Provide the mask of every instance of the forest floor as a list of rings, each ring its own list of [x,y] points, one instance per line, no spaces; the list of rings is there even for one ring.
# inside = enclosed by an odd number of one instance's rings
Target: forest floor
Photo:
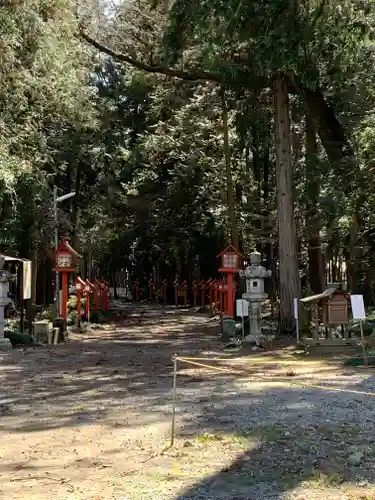
[[[375,375],[371,370],[344,368],[336,361],[322,360],[297,361],[288,350],[262,355],[251,353],[224,354],[216,335],[218,323],[202,315],[168,309],[124,306],[112,323],[90,333],[73,335],[68,343],[50,347],[16,349],[9,353],[0,353],[0,499],[20,499],[190,500],[229,499],[256,500],[297,499],[375,499]],[[176,442],[174,448],[161,452],[169,444],[171,423],[172,355],[176,350],[180,356],[228,357],[224,365],[233,369],[231,373],[180,363],[178,378]]]

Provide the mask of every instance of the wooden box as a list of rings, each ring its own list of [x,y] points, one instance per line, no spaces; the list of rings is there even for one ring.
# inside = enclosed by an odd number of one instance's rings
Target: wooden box
[[[346,324],[348,323],[348,301],[346,295],[343,293],[336,293],[323,303],[323,321],[326,326],[332,326]]]

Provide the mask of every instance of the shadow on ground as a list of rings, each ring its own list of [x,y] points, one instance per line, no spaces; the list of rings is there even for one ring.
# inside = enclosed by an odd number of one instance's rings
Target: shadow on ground
[[[260,367],[255,365],[247,368],[248,376],[221,374],[190,366],[182,366],[178,377],[177,438],[176,454],[153,458],[148,465],[161,477],[158,468],[178,462],[184,475],[169,473],[164,478],[173,485],[173,492],[181,491],[177,499],[217,499],[268,500],[286,498],[287,493],[302,487],[324,491],[319,497],[327,499],[326,488],[339,489],[353,484],[365,493],[375,484],[375,433],[373,426],[375,398],[367,395],[290,386],[286,374],[277,379],[286,386],[265,385],[254,378],[259,373],[271,374],[275,366]],[[97,422],[110,428],[143,429],[156,422],[171,422],[172,355],[176,352],[192,356],[223,355],[217,336],[217,324],[205,320],[197,324],[197,318],[182,311],[144,309],[135,313],[130,307],[125,311],[126,321],[120,315],[111,329],[80,335],[80,340],[50,348],[16,350],[10,355],[1,355],[0,376],[1,390],[0,409],[0,433],[21,435],[53,429],[77,428]],[[349,369],[329,384],[352,389],[375,392],[375,377],[358,376]],[[13,463],[2,462],[0,469],[4,474],[14,470],[39,471],[31,461]],[[123,443],[112,443],[105,453],[125,452]],[[90,469],[105,460],[101,455],[86,465]],[[137,457],[137,449],[131,451]]]
[[[375,408],[375,398],[364,395],[299,388],[271,388],[251,387],[251,382],[245,382],[246,388],[240,389],[241,381],[237,379],[236,383],[225,381],[226,394],[223,389],[213,390],[211,398],[202,398],[200,414],[190,422],[183,421],[179,437],[190,444],[184,451],[185,459],[198,447],[201,463],[204,463],[204,456],[211,447],[219,456],[233,448],[237,450],[237,458],[223,465],[219,464],[218,470],[206,471],[204,478],[180,493],[176,500],[219,499],[245,500],[295,498],[315,498],[323,498],[371,498],[365,495],[375,495],[375,434],[372,421]],[[375,377],[371,376],[364,383],[348,384],[349,388],[361,391],[375,390]],[[287,492],[299,491],[303,496],[289,497]],[[182,403],[182,415],[185,410]]]

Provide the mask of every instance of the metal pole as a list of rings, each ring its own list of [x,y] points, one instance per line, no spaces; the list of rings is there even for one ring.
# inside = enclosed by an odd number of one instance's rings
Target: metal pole
[[[54,186],[53,192],[54,198],[54,220],[55,232],[55,251],[57,251],[58,245],[58,217],[57,194],[57,186]],[[60,273],[56,272],[55,280],[56,298],[56,308],[57,316],[59,319],[60,315],[60,304],[59,281],[59,274]]]
[[[362,320],[360,320],[360,330],[361,334],[362,346],[363,354],[364,366],[368,366],[369,361],[368,358],[365,342]]]
[[[177,369],[177,355],[176,353],[172,356],[173,366],[173,379],[172,400],[172,417],[171,438],[170,445],[171,449],[174,445],[175,433],[176,409],[176,397]]]

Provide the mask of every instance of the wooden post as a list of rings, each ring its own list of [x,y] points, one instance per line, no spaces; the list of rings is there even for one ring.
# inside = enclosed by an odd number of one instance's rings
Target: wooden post
[[[203,280],[198,284],[200,284],[201,292],[201,305],[204,306],[205,304],[205,281]]]
[[[139,297],[140,287],[139,282],[140,281],[136,280],[135,285],[135,291],[136,301],[139,301]]]
[[[76,300],[77,318],[77,325],[80,326],[81,322],[81,297],[82,297],[81,293],[76,292]]]
[[[90,294],[91,293],[87,292],[85,294],[85,312],[86,320],[89,324],[90,318]]]
[[[185,309],[187,307],[188,297],[188,285],[186,279],[182,284],[182,285],[184,289],[184,305]]]
[[[68,279],[69,273],[67,272],[62,272],[62,300],[61,315],[64,321],[67,321],[68,313],[68,305],[67,307],[68,299]]]

